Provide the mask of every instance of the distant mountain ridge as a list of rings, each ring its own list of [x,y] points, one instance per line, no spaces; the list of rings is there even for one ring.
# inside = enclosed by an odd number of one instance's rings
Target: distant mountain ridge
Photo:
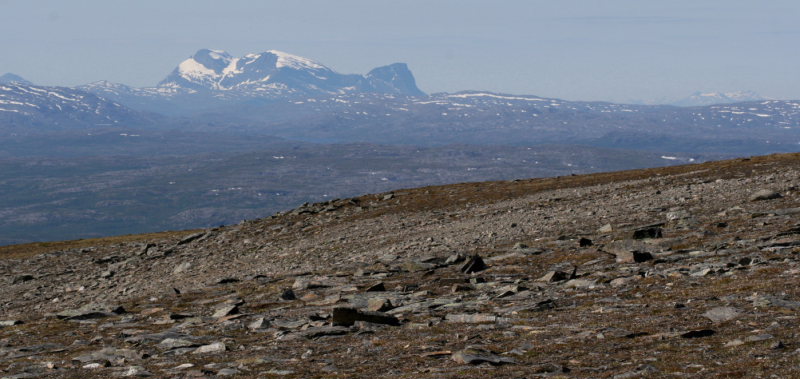
[[[7,73],[0,76],[0,84],[8,84],[15,83],[28,85],[32,85],[33,83],[19,76],[12,73]]]
[[[680,106],[703,106],[719,104],[728,104],[755,101],[766,100],[767,99],[752,91],[717,92],[707,92],[699,91],[683,99],[671,103],[671,105]]]

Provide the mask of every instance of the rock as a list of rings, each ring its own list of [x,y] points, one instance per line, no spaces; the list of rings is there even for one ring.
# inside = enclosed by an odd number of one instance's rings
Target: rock
[[[204,232],[198,232],[185,237],[178,242],[177,245],[182,245],[187,244],[196,240],[197,240],[206,235],[206,233]]]
[[[227,348],[225,344],[221,342],[216,342],[211,344],[201,346],[192,353],[194,354],[217,353],[225,352]]]
[[[101,272],[100,277],[105,279],[110,278],[114,275],[114,272],[109,270],[108,270]]]
[[[288,301],[295,300],[297,298],[293,290],[291,289],[286,289],[280,294],[280,299]]]
[[[239,370],[231,368],[226,368],[219,370],[217,373],[218,376],[230,376],[237,375],[241,373]]]
[[[469,259],[461,268],[460,271],[466,274],[469,274],[482,271],[488,269],[488,267],[480,256],[476,254]]]
[[[83,363],[98,362],[102,363],[107,362],[115,365],[119,365],[127,361],[135,361],[143,358],[143,354],[137,351],[129,349],[119,349],[108,347],[100,350],[85,354],[72,358],[75,361]]]
[[[623,250],[614,250],[610,252],[615,255],[615,259],[617,263],[641,263],[646,262],[653,259],[653,255],[648,252],[633,251]]]
[[[387,291],[383,282],[379,282],[370,286],[365,289],[365,292],[380,292]]]
[[[445,260],[445,265],[450,265],[462,262],[466,259],[466,258],[467,257],[460,253],[456,253],[451,255]]]
[[[173,270],[173,274],[179,274],[184,272],[188,270],[193,266],[190,262],[185,262],[178,264]]]
[[[270,326],[270,322],[268,321],[263,317],[259,317],[252,322],[247,325],[248,329],[253,330],[259,330],[268,328]]]
[[[663,234],[660,225],[658,226],[649,226],[640,228],[635,230],[632,237],[634,239],[647,239],[662,238]]]
[[[482,349],[472,348],[467,348],[467,349],[456,352],[452,354],[451,359],[456,362],[462,364],[473,364],[488,363],[492,365],[513,364],[517,362],[513,359],[508,357],[504,357],[494,354]]]
[[[597,232],[602,233],[610,233],[614,231],[614,229],[612,225],[610,224],[605,224],[597,230]]]
[[[444,317],[446,321],[456,323],[493,323],[497,322],[497,316],[489,314],[448,314]]]
[[[147,377],[152,376],[154,375],[143,368],[144,367],[138,366],[131,366],[127,368],[127,369],[122,375],[122,376],[129,377]]]
[[[549,283],[553,282],[557,282],[566,280],[570,278],[570,275],[564,272],[558,271],[550,271],[540,278],[536,281]]]
[[[28,274],[22,274],[24,275],[19,275],[15,276],[12,280],[12,284],[16,284],[23,283],[25,282],[34,280],[36,278],[32,275]]]
[[[596,280],[582,279],[573,279],[564,283],[564,287],[568,288],[583,289],[592,289],[598,287],[602,287],[602,285],[599,285]]]
[[[182,348],[196,347],[201,345],[187,339],[177,338],[166,338],[157,345],[160,349],[167,350]]]
[[[686,332],[680,334],[680,337],[688,339],[697,338],[708,337],[713,335],[717,333],[713,330],[709,329],[704,329],[700,330],[694,330]]]
[[[314,339],[327,336],[335,336],[349,334],[352,330],[348,327],[340,326],[323,326],[319,327],[309,328],[303,331],[297,333],[295,336],[310,339]]]
[[[738,309],[730,307],[717,307],[709,310],[701,315],[711,320],[712,322],[719,323],[735,319],[739,316],[741,312]]]
[[[393,307],[391,302],[389,299],[375,298],[369,298],[368,301],[367,310],[375,312],[385,312],[391,310]]]
[[[399,320],[393,316],[382,312],[366,311],[360,311],[356,309],[347,307],[337,307],[333,309],[332,316],[332,321],[333,325],[352,326],[357,321],[364,321],[379,324],[383,324],[396,326],[400,325]]]
[[[234,304],[230,304],[228,305],[224,305],[216,309],[212,316],[214,318],[221,318],[230,315],[239,313],[238,305]]]
[[[744,342],[751,342],[749,343],[755,342],[759,342],[769,340],[774,338],[774,336],[770,334],[761,334],[759,335],[749,336],[745,338]]]
[[[770,189],[764,189],[756,192],[752,194],[749,198],[750,201],[759,201],[777,199],[783,197],[780,193],[774,190]]]
[[[580,238],[579,241],[579,247],[588,247],[593,245],[593,241],[591,239],[585,238]]]
[[[24,322],[20,320],[4,320],[0,321],[0,327],[6,327],[18,325],[23,324]]]
[[[429,263],[416,261],[408,261],[403,264],[403,269],[409,272],[415,272],[426,271],[431,270],[437,268],[437,265],[433,263]]]
[[[111,306],[106,304],[96,303],[91,303],[77,309],[64,311],[55,314],[56,317],[63,320],[83,320],[109,317],[125,313],[125,309],[120,306]]]

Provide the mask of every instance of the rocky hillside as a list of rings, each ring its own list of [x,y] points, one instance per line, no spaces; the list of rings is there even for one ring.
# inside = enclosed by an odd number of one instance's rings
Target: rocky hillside
[[[800,272],[800,153],[654,169],[543,179],[474,183],[412,189],[308,205],[271,217],[215,229],[6,247],[0,249],[0,269],[4,282],[0,290],[0,375],[7,378],[148,376],[159,377],[503,377],[797,377],[800,340],[796,332],[800,292],[792,283]]]

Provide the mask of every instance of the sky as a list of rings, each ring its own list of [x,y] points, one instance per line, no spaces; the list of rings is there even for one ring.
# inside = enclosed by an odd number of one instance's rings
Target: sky
[[[800,0],[672,0],[666,1],[626,0],[394,0],[331,0],[255,1],[231,0],[112,1],[106,0],[0,0],[0,73],[13,72],[37,84],[71,86],[104,79],[136,86],[153,86],[200,48],[223,49],[235,56],[275,49],[311,58],[341,73],[366,73],[372,68],[395,62],[408,62],[421,89],[429,93],[480,90],[581,100],[602,100],[620,102],[668,102],[698,91],[728,91],[751,90],[771,99],[800,99]]]

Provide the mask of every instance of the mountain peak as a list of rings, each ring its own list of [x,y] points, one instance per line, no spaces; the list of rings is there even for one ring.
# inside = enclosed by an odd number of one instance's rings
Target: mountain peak
[[[389,65],[378,67],[370,71],[365,77],[373,82],[377,81],[381,87],[395,90],[387,92],[395,92],[406,95],[417,96],[423,96],[425,95],[417,86],[413,75],[409,69],[406,63],[394,63]]]
[[[33,83],[15,74],[11,73],[7,73],[0,76],[0,83],[15,83],[27,85],[32,85]]]
[[[158,86],[178,91],[184,90],[190,93],[216,93],[220,91],[239,96],[272,97],[310,95],[330,95],[356,91],[367,92],[389,93],[413,96],[425,96],[416,86],[414,78],[406,64],[398,63],[373,69],[367,76],[340,74],[313,60],[278,50],[269,50],[259,53],[247,54],[241,57],[234,57],[222,50],[201,49],[189,58],[181,62]]]

